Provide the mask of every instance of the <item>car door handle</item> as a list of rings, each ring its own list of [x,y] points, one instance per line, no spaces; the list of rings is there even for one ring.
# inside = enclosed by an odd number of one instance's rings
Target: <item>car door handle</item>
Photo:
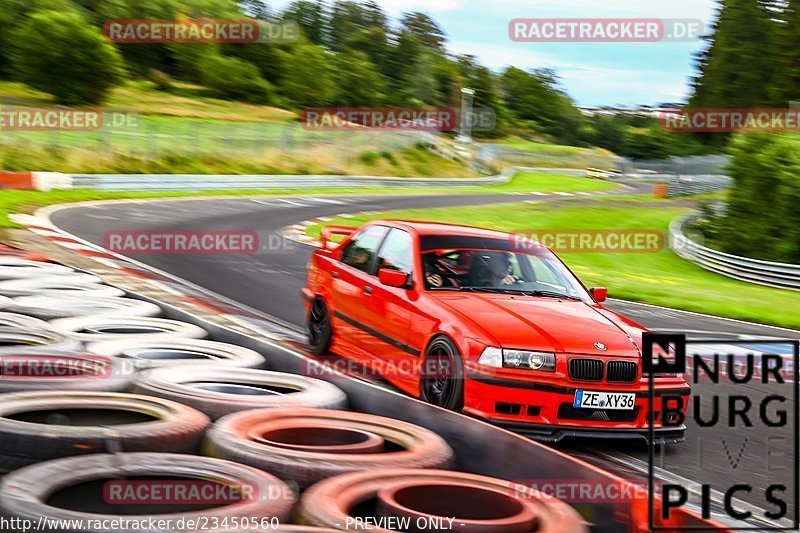
[[[338,278],[339,276],[339,275],[338,271],[333,271],[332,270],[331,275],[334,278]]]
[[[372,294],[373,290],[374,289],[370,286],[365,286],[363,290],[365,294],[369,295]]]

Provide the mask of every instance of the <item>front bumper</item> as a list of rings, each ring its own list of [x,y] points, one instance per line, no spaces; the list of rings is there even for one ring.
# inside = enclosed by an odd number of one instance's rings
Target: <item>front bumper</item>
[[[649,430],[635,429],[615,429],[577,428],[541,425],[527,423],[511,422],[500,420],[484,419],[486,422],[541,442],[558,442],[569,437],[588,439],[643,440],[649,444],[650,440]],[[685,441],[686,425],[671,428],[654,428],[654,442],[660,444],[676,443]]]
[[[649,391],[647,381],[628,384],[597,383],[553,382],[524,381],[482,374],[470,368],[465,385],[465,412],[494,424],[536,439],[554,442],[567,437],[581,437],[649,440]],[[678,425],[674,419],[667,426],[662,425],[662,397],[681,397],[685,412],[691,387],[679,382],[667,385],[657,385],[654,391],[654,426],[653,431],[655,440],[662,442],[677,442],[683,440],[685,425]],[[633,410],[577,409],[573,407],[575,392],[580,389],[637,394]]]

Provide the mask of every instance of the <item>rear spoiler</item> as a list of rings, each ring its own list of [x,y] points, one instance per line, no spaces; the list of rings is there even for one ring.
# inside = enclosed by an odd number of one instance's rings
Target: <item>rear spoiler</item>
[[[345,226],[330,225],[328,226],[324,226],[321,231],[321,247],[324,249],[330,249],[335,248],[337,244],[331,241],[331,237],[334,235],[339,235],[348,236],[355,232],[357,228]],[[335,246],[330,247],[327,245],[330,243]]]

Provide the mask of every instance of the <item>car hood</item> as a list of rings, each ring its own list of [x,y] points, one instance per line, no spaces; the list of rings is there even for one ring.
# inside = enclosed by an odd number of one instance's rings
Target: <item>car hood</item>
[[[598,354],[636,356],[640,353],[632,338],[612,318],[601,313],[591,305],[581,301],[515,295],[473,294],[434,295],[437,300],[484,331],[489,343],[497,342],[501,347],[585,354]],[[596,347],[596,342],[605,345],[607,349],[602,351]]]

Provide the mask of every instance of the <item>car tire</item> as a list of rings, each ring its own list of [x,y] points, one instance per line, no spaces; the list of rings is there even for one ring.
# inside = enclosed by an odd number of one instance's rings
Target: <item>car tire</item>
[[[115,358],[78,352],[72,353],[27,348],[15,351],[11,354],[0,354],[0,365],[5,370],[0,377],[0,393],[6,393],[57,389],[61,391],[127,391],[136,374],[135,368],[130,364]],[[64,368],[75,369],[72,374],[64,375]],[[52,369],[47,376],[45,368]],[[79,374],[78,370],[84,370],[85,374]]]
[[[306,487],[322,479],[352,471],[394,468],[447,468],[453,464],[454,452],[444,439],[432,431],[400,420],[354,412],[311,409],[260,409],[230,414],[216,421],[206,435],[204,450],[206,454],[247,464],[275,474],[282,479],[294,481],[301,487]],[[379,440],[392,446],[382,453],[373,449],[369,451],[323,451],[327,445],[319,446],[318,433],[328,429],[328,443],[353,442],[338,440],[337,434],[349,438],[357,433],[363,442]],[[279,435],[289,435],[291,445],[268,439],[267,435],[274,439]]]
[[[317,297],[312,300],[310,308],[307,314],[306,324],[309,342],[309,349],[311,353],[318,356],[327,354],[330,348],[332,337],[332,328],[331,319],[327,305],[322,297]]]
[[[201,339],[147,339],[133,338],[89,343],[86,348],[88,352],[123,359],[130,362],[138,369],[157,368],[175,366],[231,367],[246,368],[264,368],[266,364],[265,358],[254,350],[231,344]]]
[[[52,328],[67,335],[85,342],[94,342],[127,339],[140,339],[144,340],[157,339],[191,338],[200,339],[204,338],[209,334],[206,330],[193,324],[176,320],[147,317],[107,317],[100,315],[95,316],[75,317],[54,320],[50,322]]]
[[[203,433],[210,423],[207,416],[190,407],[164,399],[137,395],[108,392],[58,391],[38,391],[3,394],[0,398],[0,471],[9,471],[31,464],[56,458],[110,451],[139,452],[143,451],[189,453],[196,452]],[[85,424],[93,414],[98,425]]]
[[[399,469],[395,470],[356,472],[342,475],[319,482],[304,492],[296,512],[303,523],[323,527],[340,527],[355,515],[356,506],[360,512],[357,516],[363,516],[365,510],[377,508],[379,492],[393,487],[414,485],[424,487],[452,486],[470,488],[477,492],[483,490],[511,497],[530,509],[536,517],[536,533],[588,533],[588,528],[578,513],[567,504],[553,497],[520,484],[485,476],[442,470],[427,470]],[[471,511],[470,502],[475,509],[483,508],[492,514],[496,509],[481,501],[479,495],[476,502],[457,500],[449,505],[458,507],[467,506],[464,510]],[[463,525],[463,531],[481,531],[479,522]],[[435,496],[425,502],[427,507],[438,507],[442,502]],[[374,527],[375,532],[391,533],[386,529]],[[444,518],[448,517],[431,511],[430,515]],[[451,509],[445,513],[452,519],[454,513]],[[494,521],[490,518],[486,521],[490,524]],[[372,510],[376,515],[380,511]]]
[[[464,404],[464,370],[462,360],[457,346],[447,337],[442,334],[432,339],[427,346],[421,367],[420,386],[420,398],[427,402],[442,408],[458,412],[462,411]]]
[[[43,329],[49,329],[49,324],[44,320],[25,314],[10,312],[0,312],[0,327],[28,328]],[[0,297],[0,309],[6,309],[7,307],[2,299],[5,297]],[[12,300],[6,298],[10,302],[14,303]]]
[[[11,297],[31,296],[44,294],[56,297],[67,295],[73,295],[81,297],[111,297],[124,296],[125,292],[118,288],[98,283],[87,282],[87,278],[66,276],[50,276],[39,278],[17,279],[0,282],[0,295]]]
[[[128,520],[129,527],[114,530],[121,533],[155,531],[145,526],[151,518],[172,522],[171,529],[157,529],[165,533],[196,531],[203,524],[226,523],[234,517],[239,521],[276,518],[279,523],[288,522],[296,496],[293,490],[280,480],[269,474],[247,466],[211,458],[169,453],[125,453],[121,454],[99,454],[59,459],[38,464],[19,470],[5,477],[0,485],[0,515],[38,523],[42,518],[84,524],[82,528],[66,530],[72,533],[107,533],[110,529],[93,529],[91,524],[111,519],[123,524]],[[162,480],[176,477],[193,481],[204,480],[241,487],[253,487],[254,498],[212,507],[157,513],[148,510],[148,506],[125,506],[141,508],[131,513],[113,509],[115,505],[105,502],[103,480],[146,479]],[[71,491],[87,491],[79,502],[75,502]],[[66,494],[72,498],[70,509],[58,497]],[[177,529],[179,520],[195,524]]]
[[[158,305],[146,301],[123,297],[112,297],[104,298],[73,296],[57,296],[45,294],[41,295],[18,297],[9,302],[0,302],[0,309],[11,311],[47,320],[92,315],[101,315],[105,317],[155,317],[161,314],[161,309]]]
[[[78,350],[81,346],[81,342],[75,339],[51,329],[37,328],[25,328],[17,326],[0,327],[0,354],[15,354],[23,350],[28,350],[32,349],[52,351],[71,351]]]
[[[245,368],[230,368],[199,366],[174,366],[144,371],[133,384],[133,392],[165,398],[188,405],[216,419],[233,412],[263,408],[290,408],[303,407],[325,409],[342,409],[346,407],[347,399],[343,391],[334,385],[325,381],[293,374]],[[261,391],[272,391],[264,395]]]
[[[69,267],[52,263],[31,260],[19,257],[0,255],[0,280],[4,280],[25,279],[44,276],[74,275],[76,271]]]

